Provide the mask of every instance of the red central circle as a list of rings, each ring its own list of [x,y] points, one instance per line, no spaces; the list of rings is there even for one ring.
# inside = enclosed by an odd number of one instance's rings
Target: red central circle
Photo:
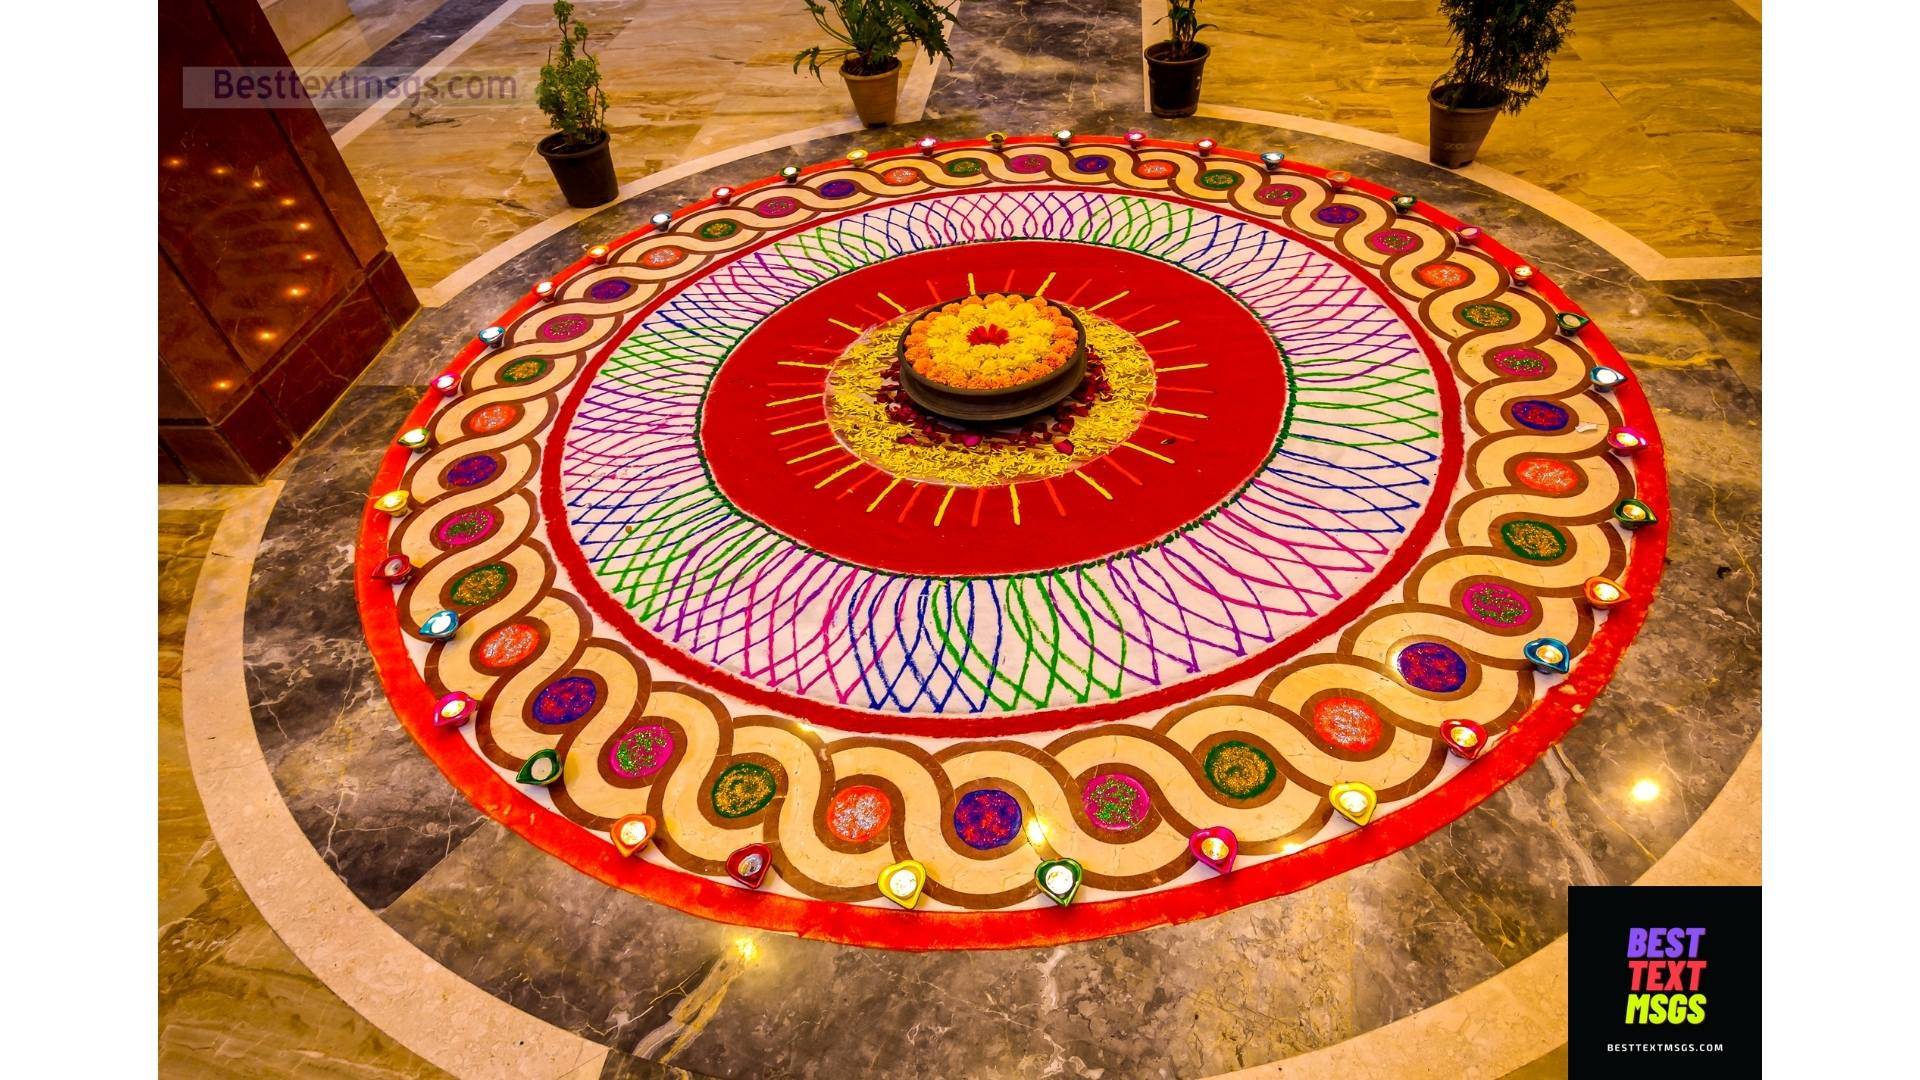
[[[872,569],[933,576],[1021,573],[1076,565],[1153,542],[1200,519],[1252,478],[1273,452],[1286,411],[1286,372],[1278,347],[1255,316],[1216,285],[1169,263],[1123,250],[1060,241],[1012,240],[959,246],[906,255],[836,277],[777,310],[734,349],[711,384],[703,415],[700,443],[715,484],[741,511],[809,548]],[[1011,485],[974,487],[900,481],[867,461],[849,467],[826,422],[825,382],[835,358],[869,329],[901,314],[972,292],[1037,292],[1114,324],[1134,335],[1156,369],[1156,395],[1130,440],[1070,473]]]

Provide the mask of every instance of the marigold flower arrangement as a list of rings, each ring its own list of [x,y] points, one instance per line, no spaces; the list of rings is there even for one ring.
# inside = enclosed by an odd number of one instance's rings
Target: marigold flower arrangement
[[[1048,376],[1069,362],[1079,344],[1079,333],[1072,319],[1060,308],[1041,298],[995,293],[948,303],[926,314],[908,330],[904,356],[915,372],[927,380],[952,387],[983,390],[1006,389]]]

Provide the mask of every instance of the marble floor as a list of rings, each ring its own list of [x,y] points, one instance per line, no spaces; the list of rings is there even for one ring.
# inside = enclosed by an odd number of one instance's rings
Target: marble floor
[[[166,1076],[348,1075],[849,1077],[895,1072],[902,1052],[930,1076],[1342,1076],[1543,1078],[1566,1075],[1560,1040],[1566,884],[1758,880],[1760,283],[1756,278],[1651,281],[1551,214],[1469,179],[1323,132],[1205,118],[1169,124],[1142,115],[1136,1],[1076,0],[1052,4],[968,0],[953,48],[970,61],[933,79],[924,121],[882,134],[831,132],[692,173],[519,247],[411,323],[268,488],[164,492],[161,543],[162,1054]],[[371,670],[347,580],[351,539],[377,459],[426,380],[486,321],[586,244],[639,225],[657,204],[862,145],[1061,124],[1265,146],[1414,192],[1522,250],[1582,303],[1633,365],[1659,412],[1675,515],[1661,601],[1611,686],[1563,743],[1483,805],[1421,842],[1320,885],[1202,922],[1054,949],[913,955],[749,933],[660,907],[582,876],[468,806],[401,732]],[[492,163],[475,123],[446,143],[472,155],[427,183],[436,129],[397,110],[347,144],[348,157],[395,244],[457,244],[470,260],[546,214],[527,201],[539,174]],[[625,103],[636,141],[661,148],[652,169],[809,125],[807,109],[774,123],[755,101],[814,85],[737,42],[709,53],[706,83],[761,63],[770,81],[725,93],[660,90]],[[582,4],[590,20],[630,38],[630,69],[694,22],[643,0]],[[1330,75],[1318,94],[1343,124],[1385,124],[1371,86]],[[509,13],[490,63],[520,63],[538,7]],[[1719,222],[1758,221],[1758,190],[1727,187]],[[388,188],[362,174],[353,150],[363,138],[385,148]],[[1648,158],[1676,145],[1642,126],[1620,136]],[[1634,805],[1622,793],[1649,772],[1662,777],[1665,797]],[[1298,103],[1255,94],[1248,107],[1308,116]],[[433,210],[434,187],[464,193],[461,213]],[[1356,41],[1381,25],[1374,7],[1347,20]],[[1232,98],[1231,64],[1208,78],[1211,97]],[[1591,0],[1581,13],[1626,8],[1619,0]],[[1748,91],[1729,59],[1730,96]],[[816,105],[844,107],[833,84]],[[744,1],[727,18],[758,19]]]

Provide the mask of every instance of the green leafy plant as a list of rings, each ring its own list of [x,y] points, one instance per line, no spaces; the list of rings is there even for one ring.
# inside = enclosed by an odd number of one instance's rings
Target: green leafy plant
[[[1506,113],[1518,113],[1548,85],[1548,63],[1570,34],[1575,0],[1439,0],[1439,11],[1450,24],[1450,35],[1456,46],[1451,68],[1435,82],[1435,96],[1441,104],[1456,108],[1501,107]]]
[[[1196,7],[1198,0],[1168,0],[1168,14],[1155,22],[1157,26],[1161,21],[1169,24],[1169,47],[1159,59],[1177,61],[1190,59],[1196,55],[1199,46],[1195,39],[1199,31],[1214,28],[1214,24],[1199,23]]]
[[[566,0],[555,0],[553,11],[560,34],[557,59],[550,48],[548,63],[541,68],[535,103],[548,115],[552,127],[563,133],[567,147],[587,146],[604,138],[604,125],[607,103],[600,86],[600,73],[597,60],[587,52],[588,27],[573,20],[574,5]]]
[[[803,0],[817,24],[839,44],[812,47],[796,54],[793,69],[798,72],[803,62],[818,79],[824,67],[837,61],[847,74],[858,76],[882,74],[899,66],[898,52],[908,43],[918,43],[932,56],[953,60],[946,38],[946,28],[956,20],[950,3],[926,0]]]

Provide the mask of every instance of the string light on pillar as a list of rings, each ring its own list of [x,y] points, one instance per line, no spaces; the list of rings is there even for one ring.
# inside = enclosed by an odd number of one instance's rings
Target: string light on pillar
[[[516,774],[516,782],[534,786],[548,786],[560,779],[564,768],[557,752],[552,748],[543,748],[527,758]]]
[[[448,609],[442,609],[432,613],[421,623],[419,632],[422,637],[435,641],[444,641],[453,637],[459,628],[460,620],[458,614]]]
[[[1373,789],[1365,783],[1351,781],[1335,784],[1329,789],[1328,798],[1334,810],[1355,824],[1363,826],[1370,821],[1377,807],[1377,796]]]
[[[370,576],[375,580],[392,585],[401,584],[411,577],[415,568],[411,560],[403,554],[395,554],[384,560],[374,568]]]
[[[1566,675],[1570,670],[1570,651],[1566,643],[1556,638],[1544,637],[1527,642],[1522,649],[1523,657],[1540,672],[1545,674]]]
[[[1627,601],[1630,597],[1626,590],[1616,580],[1603,576],[1595,576],[1588,579],[1584,584],[1583,590],[1586,600],[1592,607],[1602,610],[1609,609]]]
[[[1593,389],[1601,393],[1609,393],[1627,380],[1627,376],[1619,370],[1603,365],[1594,365],[1588,372],[1589,381]]]
[[[1646,438],[1635,429],[1623,426],[1611,430],[1606,438],[1607,447],[1617,455],[1626,456],[1638,453],[1648,445]]]
[[[410,495],[403,489],[395,489],[379,496],[373,500],[373,505],[376,510],[394,517],[400,516],[408,512],[411,507]]]
[[[640,813],[623,816],[614,823],[609,830],[609,834],[618,852],[624,857],[631,857],[645,847],[652,839],[658,827],[654,818],[648,814]]]
[[[927,880],[926,869],[919,861],[909,859],[889,865],[881,871],[878,880],[878,886],[882,895],[904,908],[913,909],[917,904]]]
[[[1080,863],[1070,858],[1059,858],[1042,862],[1035,868],[1035,879],[1043,895],[1062,907],[1069,905],[1075,897],[1084,877],[1084,872]]]
[[[734,880],[749,889],[759,889],[764,881],[771,864],[771,850],[766,844],[755,842],[737,849],[729,855],[726,861],[726,872]]]
[[[453,691],[441,697],[436,705],[433,717],[434,726],[442,728],[454,728],[464,725],[476,715],[479,707],[478,702],[469,694],[459,691]]]
[[[423,426],[406,429],[396,439],[396,444],[404,448],[417,453],[429,449],[432,444],[432,438],[429,429]]]
[[[1231,872],[1238,853],[1237,839],[1232,830],[1224,826],[1214,826],[1198,830],[1191,834],[1189,840],[1189,851],[1198,862],[1223,875]]]
[[[1487,745],[1487,737],[1484,728],[1476,722],[1468,719],[1450,719],[1443,721],[1440,730],[1441,741],[1452,754],[1470,761],[1478,758]]]
[[[1618,503],[1613,510],[1613,516],[1616,523],[1625,530],[1632,531],[1655,523],[1659,520],[1650,506],[1636,499],[1629,498]]]

